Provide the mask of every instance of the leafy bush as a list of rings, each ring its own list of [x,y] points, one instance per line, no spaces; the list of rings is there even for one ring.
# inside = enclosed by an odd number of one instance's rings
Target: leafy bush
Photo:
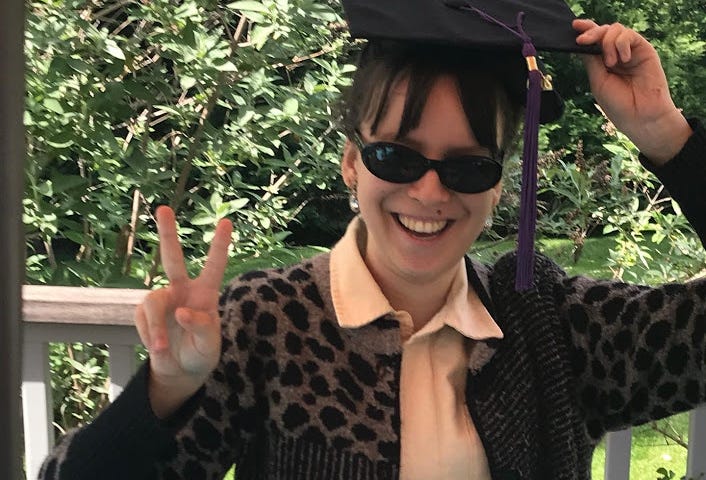
[[[353,67],[348,64],[345,35],[339,12],[327,3],[310,0],[243,1],[224,5],[216,1],[123,1],[100,6],[83,0],[34,1],[30,3],[26,47],[28,60],[26,121],[29,157],[25,211],[29,254],[28,278],[38,283],[114,286],[152,285],[157,274],[156,236],[143,226],[153,223],[151,213],[158,204],[172,204],[179,212],[185,246],[195,259],[202,256],[210,238],[209,228],[220,218],[229,216],[235,220],[235,259],[251,258],[285,246],[288,228],[308,202],[342,188],[337,182],[340,135],[336,132],[332,111]]]

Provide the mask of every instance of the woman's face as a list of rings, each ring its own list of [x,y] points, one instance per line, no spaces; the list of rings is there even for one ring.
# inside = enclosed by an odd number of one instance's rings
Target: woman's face
[[[485,221],[498,201],[501,193],[501,183],[487,191],[474,194],[463,194],[444,188],[435,170],[428,170],[421,179],[409,184],[395,184],[379,179],[369,172],[362,162],[359,150],[348,141],[345,148],[342,166],[344,180],[350,188],[356,187],[360,211],[368,232],[365,260],[374,275],[403,279],[415,283],[433,282],[457,268],[458,262],[482,231]],[[413,148],[431,159],[442,159],[451,155],[487,153],[487,149],[480,146],[469,125],[460,101],[455,79],[442,75],[431,89],[418,126],[402,139],[396,139],[406,96],[406,81],[391,89],[387,112],[380,122],[376,134],[372,136],[369,122],[362,122],[361,133],[364,142],[385,141],[398,142]]]

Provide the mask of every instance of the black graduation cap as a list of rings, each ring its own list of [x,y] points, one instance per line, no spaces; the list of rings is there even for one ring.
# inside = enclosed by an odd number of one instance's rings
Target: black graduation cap
[[[576,45],[576,33],[570,25],[575,16],[564,0],[342,0],[351,35],[355,38],[379,38],[431,42],[451,45],[520,51],[521,45],[514,34],[482,18],[473,8],[495,18],[511,28],[516,28],[517,13],[524,12],[523,27],[537,49],[542,51],[595,52],[595,48]]]
[[[557,120],[563,112],[563,102],[551,84],[551,80],[541,72],[542,65],[537,56],[537,50],[583,53],[600,53],[599,47],[578,45],[576,41],[577,34],[571,24],[575,16],[564,0],[343,0],[344,9],[352,37],[373,40],[392,40],[453,46],[502,53],[514,52],[526,58],[527,69],[517,77],[517,85],[526,90],[522,188],[518,247],[518,268],[516,280],[516,290],[524,290],[532,286],[534,258],[534,234],[536,222],[537,161],[538,124]]]

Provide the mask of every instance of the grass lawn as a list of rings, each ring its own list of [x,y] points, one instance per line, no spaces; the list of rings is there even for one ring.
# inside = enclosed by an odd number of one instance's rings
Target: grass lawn
[[[614,240],[610,237],[588,238],[577,263],[573,263],[572,243],[565,239],[537,239],[536,248],[554,260],[571,275],[584,275],[596,278],[607,279],[612,277],[612,273],[606,266],[605,260],[608,256],[609,250],[614,247]],[[492,262],[505,253],[515,248],[515,240],[508,240],[501,242],[492,242],[476,241],[471,250],[471,256],[485,262]]]
[[[662,477],[656,471],[661,468],[674,472],[674,479],[678,479],[686,474],[687,450],[671,441],[667,441],[664,436],[657,432],[648,425],[642,425],[633,429],[630,476],[630,480],[654,480]],[[595,452],[592,467],[592,480],[604,480],[605,448],[604,442],[600,443]],[[670,420],[671,424],[686,442],[688,430],[688,413],[673,416]],[[661,420],[660,425],[664,426],[665,422]]]

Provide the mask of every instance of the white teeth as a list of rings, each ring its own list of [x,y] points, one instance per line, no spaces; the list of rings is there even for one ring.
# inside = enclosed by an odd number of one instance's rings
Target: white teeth
[[[398,215],[400,223],[408,229],[417,233],[432,234],[437,233],[446,227],[448,221],[423,221],[401,215]]]

